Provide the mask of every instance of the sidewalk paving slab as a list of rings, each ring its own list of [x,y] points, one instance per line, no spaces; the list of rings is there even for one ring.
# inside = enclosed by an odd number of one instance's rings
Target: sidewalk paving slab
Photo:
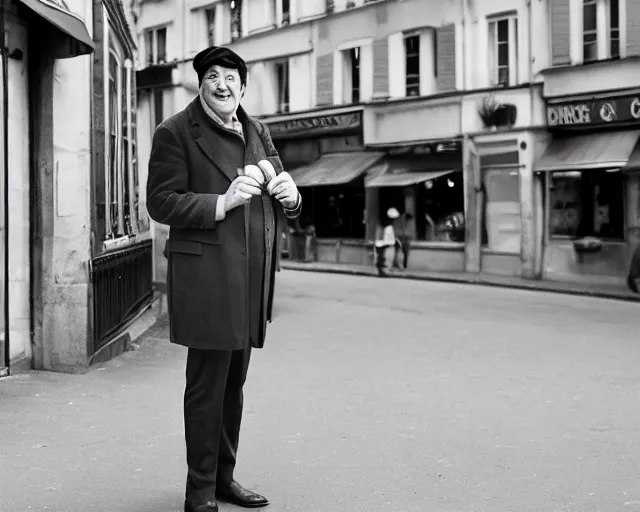
[[[388,272],[388,278],[406,279],[426,281],[434,281],[510,288],[534,291],[540,291],[619,300],[640,302],[640,295],[635,294],[624,285],[592,283],[583,283],[548,280],[531,280],[518,277],[481,274],[442,272],[434,272],[406,270]],[[338,274],[368,276],[377,277],[377,272],[375,267],[363,265],[316,262],[300,262],[289,260],[281,260],[280,267],[285,270],[333,273]]]

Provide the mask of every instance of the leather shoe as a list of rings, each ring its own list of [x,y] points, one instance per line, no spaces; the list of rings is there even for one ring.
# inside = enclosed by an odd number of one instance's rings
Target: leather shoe
[[[188,500],[185,500],[184,508],[184,512],[218,512],[218,504],[214,501],[210,501],[196,507],[191,505]]]
[[[216,497],[220,499],[244,508],[256,508],[263,507],[269,504],[268,500],[265,497],[244,488],[240,484],[233,480],[230,484],[218,484],[216,492]]]

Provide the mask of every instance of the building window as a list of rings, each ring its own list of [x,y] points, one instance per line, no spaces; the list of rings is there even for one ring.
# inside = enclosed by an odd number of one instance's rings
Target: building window
[[[275,67],[278,96],[278,113],[284,113],[289,112],[289,103],[290,99],[289,88],[289,60],[276,63]]]
[[[146,31],[145,36],[145,46],[147,65],[158,65],[166,62],[166,48],[167,28],[165,27]]]
[[[242,37],[243,28],[242,25],[242,0],[231,0],[230,6],[231,12],[231,40],[234,41]]]
[[[490,86],[504,86],[516,85],[517,81],[517,18],[514,16],[509,16],[493,19],[489,21],[489,56]]]
[[[107,206],[105,232],[105,239],[115,239],[131,235],[136,231],[138,198],[135,104],[132,63],[124,54],[122,47],[110,31],[108,60],[106,64],[108,81],[107,86],[105,129],[108,139],[108,150],[105,155],[105,191]]]
[[[583,0],[583,60],[586,62],[596,60],[598,59],[598,51],[597,44],[598,40],[597,27],[597,0]]]
[[[420,93],[420,35],[410,35],[405,37],[405,51],[406,73],[406,96],[418,96]]]
[[[583,0],[582,19],[582,56],[584,62],[590,62],[602,59],[620,58],[620,50],[621,28],[625,21],[621,19],[620,0]]]
[[[290,24],[290,1],[288,0],[282,0],[282,25],[286,26]]]
[[[609,0],[609,30],[610,52],[610,58],[620,58],[620,21],[619,0]]]
[[[360,103],[360,48],[353,48],[347,51],[348,57],[350,85],[350,93],[348,97],[352,103]]]
[[[215,45],[215,34],[216,14],[216,10],[215,6],[213,6],[204,10],[204,15],[206,26],[207,42],[207,46],[211,46]]]
[[[590,236],[606,239],[624,240],[624,174],[618,169],[613,170],[594,170],[551,173],[549,177],[550,224],[549,231],[552,238],[566,237],[579,238]]]

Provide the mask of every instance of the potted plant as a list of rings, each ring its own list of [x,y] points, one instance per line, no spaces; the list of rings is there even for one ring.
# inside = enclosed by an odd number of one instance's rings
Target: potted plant
[[[512,104],[498,102],[492,93],[484,98],[478,110],[479,115],[481,118],[485,127],[495,129],[500,126],[507,126],[511,127],[515,124],[517,115],[517,107]]]

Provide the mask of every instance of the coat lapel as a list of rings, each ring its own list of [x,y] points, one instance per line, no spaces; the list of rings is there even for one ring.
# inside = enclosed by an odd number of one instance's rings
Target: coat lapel
[[[221,144],[214,144],[213,141],[220,137],[218,130],[212,126],[213,121],[207,118],[203,108],[200,104],[200,100],[198,96],[190,105],[191,120],[191,134],[197,144],[203,152],[212,162],[218,168],[226,175],[229,181],[233,181],[238,175],[237,169],[230,164],[232,160],[231,155],[231,149],[227,143]]]

